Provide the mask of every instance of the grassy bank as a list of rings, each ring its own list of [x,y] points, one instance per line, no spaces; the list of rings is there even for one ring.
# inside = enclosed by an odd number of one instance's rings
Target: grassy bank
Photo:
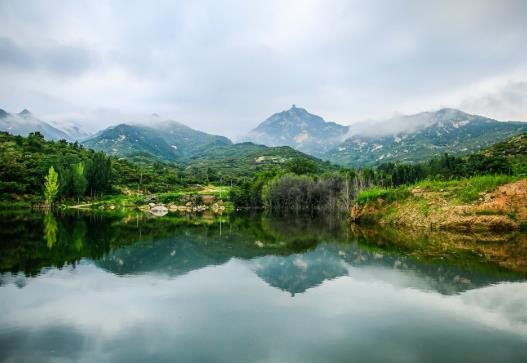
[[[176,191],[145,195],[141,193],[133,193],[128,190],[123,190],[123,194],[111,195],[106,195],[100,198],[94,199],[86,199],[79,203],[73,200],[69,200],[59,206],[68,209],[74,208],[104,210],[120,210],[143,209],[147,208],[151,202],[157,205],[177,205],[182,206],[190,203],[193,205],[210,205],[220,202],[224,203],[226,211],[232,209],[232,203],[228,202],[230,187],[209,185],[201,188],[182,189]]]
[[[436,229],[476,230],[523,229],[527,222],[527,180],[512,176],[500,175],[490,175],[446,181],[435,181],[427,180],[412,185],[395,188],[374,188],[360,193],[352,212],[352,218],[358,222],[373,222],[382,224],[403,225]]]

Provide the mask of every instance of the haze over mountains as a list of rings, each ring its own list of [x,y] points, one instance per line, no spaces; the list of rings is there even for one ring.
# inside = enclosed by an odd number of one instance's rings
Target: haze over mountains
[[[320,157],[342,165],[366,166],[378,164],[382,162],[417,162],[424,161],[444,153],[459,155],[474,152],[527,130],[527,122],[502,122],[481,116],[468,114],[454,109],[442,109],[435,112],[425,112],[390,120],[385,123],[389,126],[385,128],[379,123],[372,123],[368,128],[351,126],[347,139]],[[392,122],[390,131],[390,121]]]
[[[304,109],[293,106],[290,110],[281,112],[270,117],[248,134],[247,140],[268,145],[287,145],[325,160],[348,166],[362,166],[373,165],[383,162],[395,161],[414,162],[423,161],[446,152],[453,154],[466,154],[480,149],[527,130],[527,122],[502,122],[481,116],[468,114],[458,110],[445,108],[434,112],[424,112],[412,115],[396,117],[387,120],[366,122],[345,126],[330,122],[309,113]]]
[[[9,113],[0,108],[0,131],[6,131],[12,134],[26,136],[31,132],[39,131],[46,139],[55,140],[65,139],[71,141],[72,139],[67,133],[54,127],[48,123],[39,119],[32,114],[29,110],[25,109],[19,113]]]
[[[256,160],[283,161],[288,157],[308,156],[303,153],[341,165],[358,167],[371,166],[384,162],[420,162],[446,152],[459,155],[476,151],[520,133],[527,131],[527,122],[504,122],[447,108],[432,112],[422,112],[417,114],[395,117],[386,120],[362,122],[346,126],[326,121],[321,117],[310,113],[305,109],[293,105],[290,109],[271,115],[243,138],[247,142],[235,144],[226,137],[198,131],[176,121],[160,119],[157,115],[145,120],[145,124],[125,123],[107,128],[90,137],[78,124],[71,122],[62,130],[36,117],[26,110],[14,115],[0,109],[0,130],[22,135],[35,131],[41,132],[45,138],[53,140],[65,139],[69,141],[79,140],[87,147],[113,155],[132,159],[139,157],[167,162],[194,162],[204,166],[207,161],[217,164],[226,163],[251,157]]]

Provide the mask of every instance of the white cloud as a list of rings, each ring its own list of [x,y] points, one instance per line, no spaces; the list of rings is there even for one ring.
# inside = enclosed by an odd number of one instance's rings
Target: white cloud
[[[519,117],[527,113],[525,104],[520,101],[495,102],[484,99],[498,91],[488,81],[526,67],[527,49],[523,43],[527,36],[524,20],[527,4],[523,1],[450,1],[433,3],[411,0],[401,1],[260,1],[248,2],[231,0],[226,2],[206,1],[163,1],[152,4],[124,1],[89,1],[71,2],[35,1],[31,3],[0,1],[0,48],[4,52],[0,66],[0,107],[11,111],[28,108],[37,114],[88,113],[103,108],[126,114],[149,114],[156,112],[204,130],[233,136],[242,134],[270,115],[294,103],[329,119],[343,123],[359,120],[389,116],[396,112],[412,113],[443,106],[467,106],[470,112]],[[486,82],[490,85],[470,94],[460,92]],[[510,83],[527,82],[526,78],[507,78]]]

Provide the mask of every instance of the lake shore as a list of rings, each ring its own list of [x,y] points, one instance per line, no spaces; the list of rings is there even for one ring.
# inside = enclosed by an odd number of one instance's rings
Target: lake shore
[[[396,191],[399,195],[390,199],[390,195],[386,194],[355,204],[351,213],[351,219],[357,223],[376,223],[382,225],[402,226],[435,230],[466,231],[505,231],[524,230],[527,226],[527,178],[499,186],[492,191],[488,191],[477,193],[474,201],[466,202],[459,196],[471,186],[460,183],[423,183],[414,187]]]

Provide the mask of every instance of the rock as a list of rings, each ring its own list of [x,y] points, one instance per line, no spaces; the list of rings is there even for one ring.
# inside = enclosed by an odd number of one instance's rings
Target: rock
[[[213,203],[215,199],[214,195],[202,195],[201,197],[204,204],[211,204]]]
[[[150,213],[155,216],[163,216],[167,214],[168,213],[168,209],[163,205],[157,205],[150,209]]]
[[[152,203],[158,202],[159,199],[157,195],[153,194],[151,195],[145,196],[145,200],[149,202],[154,202]]]

